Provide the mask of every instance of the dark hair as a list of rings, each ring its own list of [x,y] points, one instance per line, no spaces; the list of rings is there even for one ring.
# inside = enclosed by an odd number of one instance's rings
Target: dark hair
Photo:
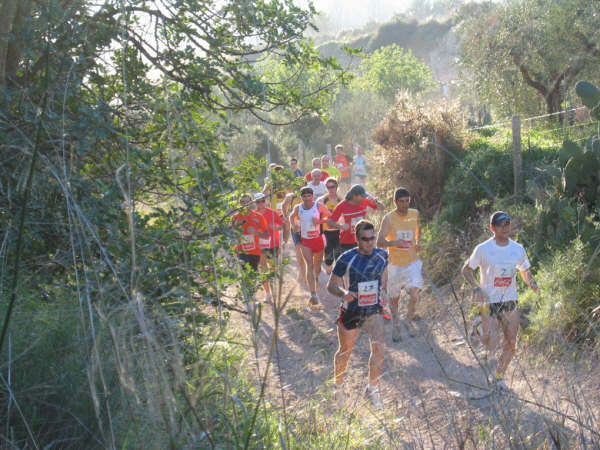
[[[328,184],[326,183],[333,182],[338,186],[338,182],[336,178],[334,177],[328,177],[325,181],[326,186]]]
[[[305,186],[300,190],[300,194],[301,196],[307,193],[314,194],[314,193],[313,189],[307,186]]]
[[[361,231],[366,230],[374,230],[374,226],[372,222],[368,221],[369,220],[362,219],[356,224],[355,229],[355,234],[358,239]]]
[[[291,158],[290,162],[294,162],[292,161],[298,162],[297,158],[293,157],[294,158]]]
[[[396,189],[394,195],[394,200],[398,200],[399,198],[410,197],[410,193],[409,192],[406,188],[402,187],[400,187]]]

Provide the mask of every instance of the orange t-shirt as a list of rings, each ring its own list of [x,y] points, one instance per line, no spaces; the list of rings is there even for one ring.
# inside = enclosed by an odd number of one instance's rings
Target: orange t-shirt
[[[267,223],[265,218],[260,214],[254,211],[250,211],[246,214],[238,213],[232,216],[232,218],[234,225],[242,225],[242,234],[240,237],[240,243],[235,249],[240,253],[259,255],[261,254],[259,243],[259,236],[255,234],[251,234],[248,230],[251,226],[255,231],[262,232],[267,231]]]
[[[349,165],[348,161],[345,155],[341,154],[336,154],[334,161],[334,163],[335,167],[339,170],[341,174],[341,178],[350,178],[350,174]]]

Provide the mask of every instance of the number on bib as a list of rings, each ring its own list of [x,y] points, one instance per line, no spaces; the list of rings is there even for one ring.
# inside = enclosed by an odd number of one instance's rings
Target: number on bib
[[[514,269],[513,265],[507,264],[500,264],[494,266],[494,287],[503,288],[507,288],[512,284],[512,280],[514,275]]]
[[[368,306],[377,304],[378,296],[378,280],[374,280],[372,281],[358,282],[358,306]]]
[[[397,246],[397,248],[404,249],[410,249],[412,245],[413,235],[413,230],[397,230],[396,233],[396,239],[400,239],[404,242],[402,242]]]
[[[270,248],[270,242],[271,242],[270,238],[266,239],[260,238],[259,241],[259,248],[262,249],[266,249]]]
[[[255,242],[254,235],[242,235],[241,238],[242,250],[245,251],[250,251],[255,250]]]

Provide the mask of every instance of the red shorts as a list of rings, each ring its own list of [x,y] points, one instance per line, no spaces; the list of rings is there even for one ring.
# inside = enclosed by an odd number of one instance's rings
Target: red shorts
[[[321,235],[317,238],[309,239],[305,238],[301,238],[301,244],[306,247],[312,250],[314,254],[323,251],[325,247],[325,244],[324,235]]]

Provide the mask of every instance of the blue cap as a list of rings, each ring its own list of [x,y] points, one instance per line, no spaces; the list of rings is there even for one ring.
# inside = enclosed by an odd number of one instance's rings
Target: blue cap
[[[490,225],[495,226],[507,221],[509,222],[511,221],[511,217],[506,212],[502,211],[496,211],[491,215],[490,220]]]

